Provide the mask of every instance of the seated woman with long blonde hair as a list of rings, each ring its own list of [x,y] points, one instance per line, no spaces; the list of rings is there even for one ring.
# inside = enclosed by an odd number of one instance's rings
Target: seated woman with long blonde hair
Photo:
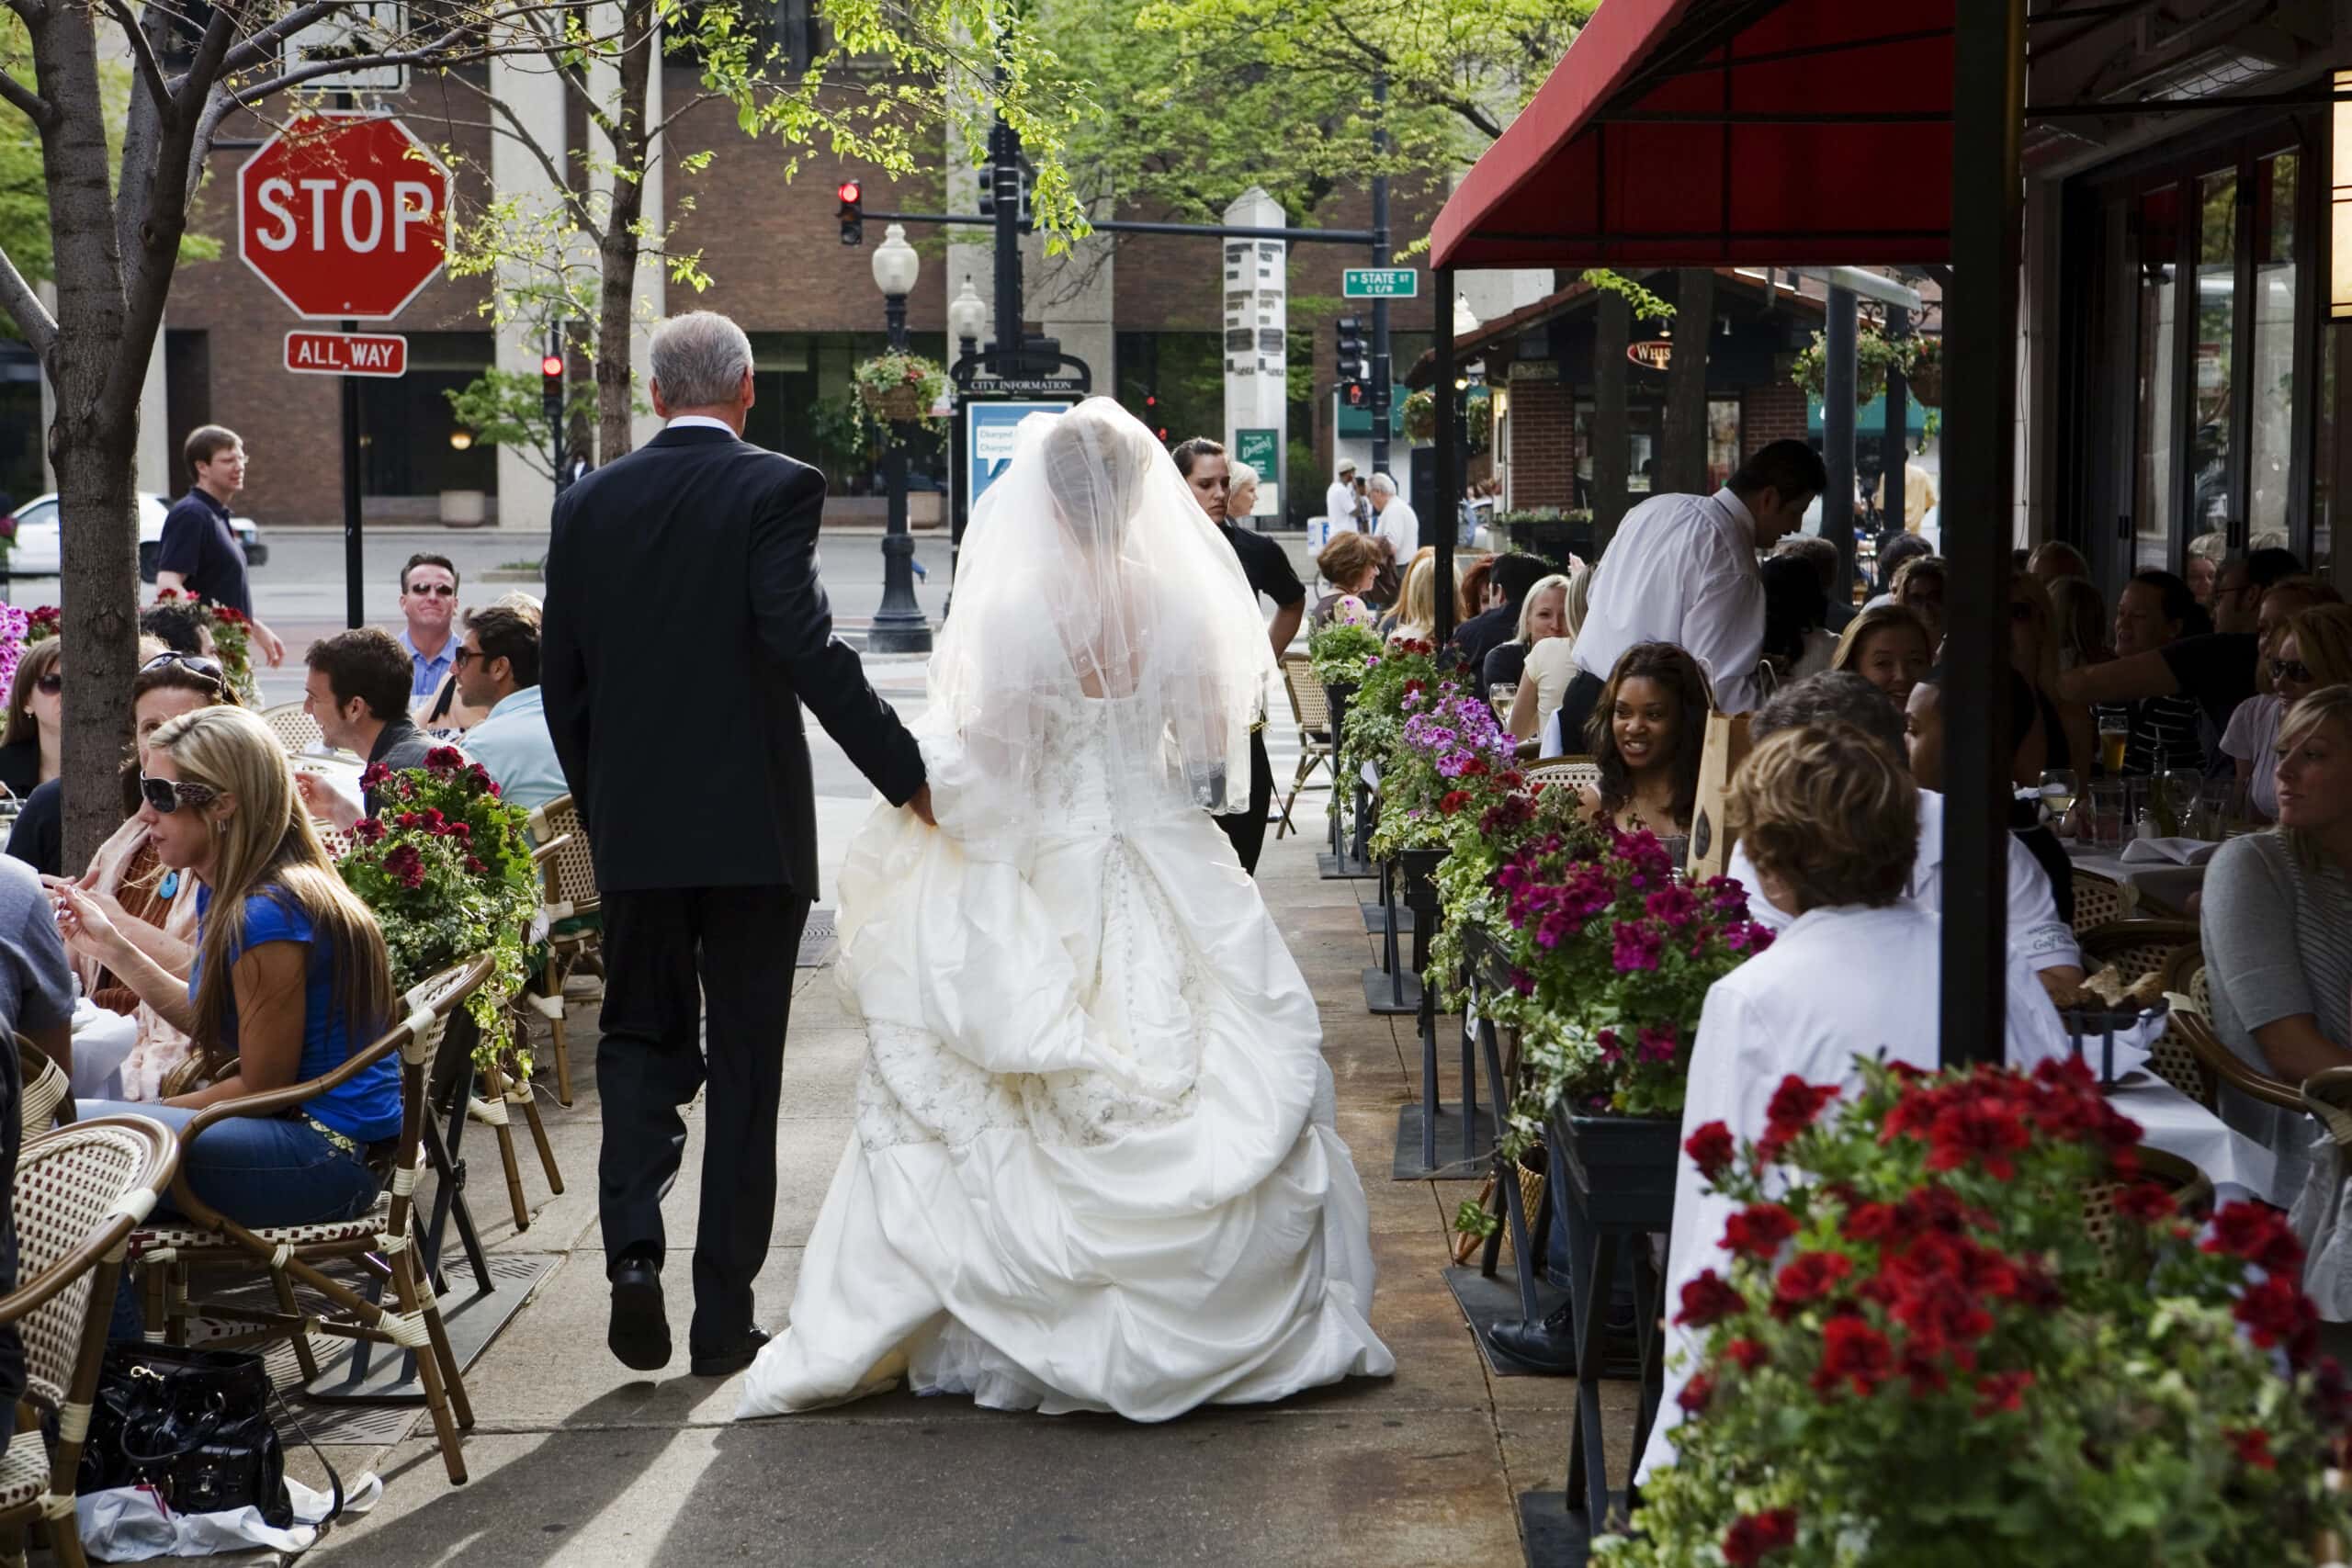
[[[207,1105],[274,1090],[334,1071],[390,1025],[396,1007],[384,942],[374,917],[342,884],[294,791],[287,758],[266,726],[244,709],[209,706],[166,722],[147,739],[140,814],[161,864],[198,883],[196,938],[184,974],[160,962],[129,939],[96,898],[71,885],[58,889],[60,928],[73,952],[103,964],[228,1071],[212,1082],[153,1103],[83,1102],[84,1119],[126,1111],[182,1129]],[[286,1116],[238,1118],[218,1125],[182,1153],[182,1168],[200,1199],[241,1224],[256,1227],[322,1223],[359,1216],[374,1202],[380,1182],[370,1163],[401,1129],[399,1065],[390,1057]]]

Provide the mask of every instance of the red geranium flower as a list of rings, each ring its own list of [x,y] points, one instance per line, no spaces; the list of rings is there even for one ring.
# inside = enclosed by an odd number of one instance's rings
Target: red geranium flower
[[[2141,1182],[2126,1187],[2116,1197],[2118,1213],[2143,1224],[2154,1224],[2168,1217],[2175,1212],[2175,1202],[2170,1194],[2154,1183]]]
[[[1769,1352],[1760,1342],[1744,1337],[1729,1342],[1724,1352],[1726,1358],[1744,1371],[1751,1373],[1769,1362]]]
[[[1986,1373],[1975,1382],[1977,1402],[1972,1412],[1980,1420],[1996,1413],[2018,1411],[2020,1407],[2023,1393],[2035,1382],[2035,1375],[2030,1370]]]
[[[1811,1382],[1816,1393],[1827,1393],[1842,1382],[1849,1383],[1858,1395],[1868,1396],[1888,1376],[1893,1361],[1892,1346],[1884,1334],[1860,1317],[1848,1315],[1831,1318],[1823,1328],[1823,1359]]]
[[[1753,1204],[1726,1222],[1723,1245],[1727,1250],[1762,1259],[1771,1258],[1784,1242],[1795,1234],[1796,1223],[1792,1214],[1782,1205],[1771,1202]]]
[[[2253,1468],[2275,1472],[2277,1461],[2269,1448],[2269,1434],[2259,1427],[2239,1429],[2225,1429],[2225,1435],[2241,1461]]]
[[[1713,1397],[1714,1384],[1702,1372],[1690,1377],[1678,1395],[1678,1404],[1685,1414],[1694,1416],[1703,1411]]]
[[[2259,1202],[2240,1201],[2224,1206],[2213,1216],[2212,1234],[2201,1244],[2205,1251],[2238,1257],[2273,1275],[2295,1275],[2303,1262],[2304,1251],[2283,1214]]]
[[[2316,1337],[2317,1311],[2291,1277],[2275,1273],[2259,1284],[2245,1289],[2233,1310],[2236,1319],[2246,1325],[2256,1344],[2264,1348],[2285,1347],[2290,1359],[2299,1362],[2308,1358]]]
[[[1857,1206],[1846,1215],[1841,1224],[1841,1234],[1849,1239],[1859,1241],[1885,1242],[1897,1234],[1898,1212],[1894,1206],[1882,1202],[1866,1202]]]
[[[364,844],[373,844],[379,841],[386,836],[387,829],[381,820],[372,817],[360,818],[354,826],[353,834],[356,840]]]
[[[1725,1123],[1719,1120],[1706,1123],[1695,1131],[1683,1146],[1702,1174],[1713,1180],[1729,1166],[1736,1156],[1736,1145]]]
[[[1741,1516],[1727,1531],[1721,1545],[1724,1556],[1732,1568],[1748,1568],[1768,1555],[1792,1548],[1797,1540],[1798,1515],[1793,1509],[1777,1508],[1759,1514]]]
[[[1787,1075],[1773,1094],[1768,1107],[1768,1118],[1776,1139],[1784,1143],[1812,1124],[1824,1106],[1841,1093],[1838,1085],[1807,1085],[1796,1075]]]
[[[1775,1280],[1774,1315],[1786,1317],[1807,1303],[1822,1299],[1852,1272],[1852,1260],[1840,1253],[1815,1251],[1802,1254],[1781,1270]]]
[[[1683,1286],[1680,1298],[1682,1310],[1675,1321],[1679,1326],[1705,1327],[1746,1308],[1745,1299],[1713,1269],[1707,1269]]]
[[[1473,798],[1469,791],[1457,789],[1444,793],[1438,804],[1441,813],[1449,816],[1457,812]]]

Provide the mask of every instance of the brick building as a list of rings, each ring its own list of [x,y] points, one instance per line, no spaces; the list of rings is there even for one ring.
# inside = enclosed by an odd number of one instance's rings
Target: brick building
[[[735,317],[753,340],[757,397],[747,433],[756,442],[820,462],[833,483],[829,522],[880,520],[880,473],[863,455],[829,446],[827,412],[850,396],[852,366],[885,346],[883,306],[869,268],[882,224],[869,219],[863,248],[840,244],[834,209],[837,179],[864,178],[868,209],[974,210],[970,170],[895,188],[876,171],[817,152],[788,180],[785,149],[742,137],[723,102],[693,107],[667,135],[673,156],[709,148],[716,155],[698,172],[667,164],[648,179],[647,209],[677,221],[674,249],[699,254],[713,284],[702,294],[667,284],[651,265],[639,270],[639,301],[651,313],[706,307]],[[192,227],[224,244],[220,260],[183,266],[169,301],[148,409],[141,485],[175,494],[186,483],[170,454],[186,430],[210,421],[239,429],[254,458],[240,511],[269,525],[336,523],[341,518],[342,441],[336,383],[281,369],[284,333],[302,324],[236,256],[236,172],[267,126],[224,123]],[[542,346],[489,318],[490,279],[441,276],[389,325],[410,339],[410,373],[399,380],[361,381],[363,511],[369,523],[427,522],[482,512],[491,523],[543,526],[553,489],[517,452],[470,439],[446,398],[491,367],[533,369]],[[1036,241],[1027,246],[1025,315],[1091,363],[1095,391],[1114,394],[1176,439],[1221,432],[1222,249],[1214,238],[1125,236],[1089,240],[1076,257],[1047,264]],[[1303,243],[1289,248],[1290,365],[1313,369],[1316,396],[1294,399],[1288,420],[1288,500],[1318,508],[1333,440],[1331,378],[1341,267],[1368,263],[1360,248]],[[481,96],[422,79],[389,107],[425,142],[448,149],[463,215],[529,181],[534,164],[481,126]],[[914,350],[945,361],[945,308],[968,275],[989,299],[988,249],[912,225],[924,266],[907,314]],[[584,117],[547,77],[500,60],[456,72],[508,104],[545,139],[580,142]],[[22,396],[0,403],[0,421],[16,427],[0,448],[17,494],[40,487],[39,421]],[[1430,342],[1427,292],[1393,310],[1399,367]],[[930,488],[947,479],[944,442],[915,453],[917,525],[941,510]],[[1368,194],[1343,190],[1311,217],[1323,227],[1368,227]],[[696,90],[694,72],[673,62],[663,70],[661,93],[680,104]],[[1410,243],[1433,214],[1399,209],[1396,243]]]

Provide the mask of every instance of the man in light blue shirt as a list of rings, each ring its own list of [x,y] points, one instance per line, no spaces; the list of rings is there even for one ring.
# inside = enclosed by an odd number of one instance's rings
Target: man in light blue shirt
[[[538,622],[525,612],[501,604],[471,612],[463,641],[452,656],[460,700],[488,713],[466,733],[465,750],[499,784],[504,801],[530,810],[570,792],[544,715],[539,680],[540,641]]]
[[[453,564],[445,555],[421,553],[411,556],[401,570],[400,604],[405,624],[397,639],[413,662],[411,706],[433,701],[454,665],[455,649],[451,632],[460,580]]]

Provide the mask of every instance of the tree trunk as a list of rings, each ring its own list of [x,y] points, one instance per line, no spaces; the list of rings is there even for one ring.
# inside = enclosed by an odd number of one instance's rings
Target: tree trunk
[[[130,685],[135,672],[138,597],[135,461],[140,396],[153,334],[132,343],[103,116],[67,111],[43,129],[43,158],[57,284],[57,334],[43,362],[55,393],[56,413],[46,438],[59,481],[62,659],[71,692],[62,717],[63,865],[77,872],[120,823],[119,769],[131,736]],[[53,104],[85,106],[102,102],[90,10],[51,6],[30,28],[40,90]]]
[[[1604,549],[1627,508],[1628,421],[1627,416],[1628,347],[1631,333],[1630,307],[1623,295],[1611,289],[1602,289],[1598,299],[1593,370],[1595,391],[1592,500],[1597,548]]]
[[[636,230],[643,211],[643,181],[649,148],[647,104],[657,28],[652,0],[630,0],[623,14],[623,48],[618,63],[617,101],[607,109],[616,127],[611,205],[600,250],[601,271],[595,362],[598,411],[598,462],[608,463],[632,449],[632,342],[636,272],[642,245]]]
[[[1712,268],[1684,268],[1678,273],[1675,321],[1657,490],[1666,492],[1706,494],[1713,490],[1708,469],[1707,354],[1712,338],[1715,276]]]

